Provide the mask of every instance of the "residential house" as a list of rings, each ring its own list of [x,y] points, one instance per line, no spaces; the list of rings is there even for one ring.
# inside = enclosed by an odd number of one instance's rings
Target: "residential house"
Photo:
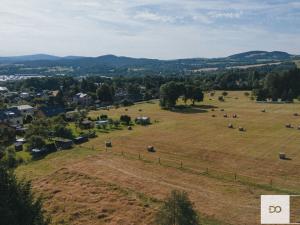
[[[23,124],[23,117],[21,113],[16,106],[11,108],[2,110],[0,110],[0,123],[6,123],[10,125],[13,125],[18,126]]]
[[[24,99],[28,99],[30,96],[31,95],[27,92],[21,92],[20,94],[20,98]]]
[[[20,106],[16,106],[23,116],[29,115],[33,116],[35,112],[35,108],[29,105],[18,105]]]
[[[73,102],[74,104],[83,105],[89,105],[91,103],[92,99],[88,94],[82,93],[77,93],[73,98]]]
[[[8,91],[9,90],[5,87],[1,87],[0,85],[0,93],[7,93]]]

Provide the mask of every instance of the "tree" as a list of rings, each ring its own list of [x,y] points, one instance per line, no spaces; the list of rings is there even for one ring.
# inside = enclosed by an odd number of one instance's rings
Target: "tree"
[[[201,88],[199,87],[194,87],[193,89],[192,102],[194,106],[195,101],[198,102],[203,101],[204,95]]]
[[[15,149],[12,147],[7,147],[4,152],[4,155],[2,159],[1,158],[1,163],[3,163],[6,167],[11,168],[13,168],[17,166],[17,162]]]
[[[32,149],[36,148],[39,149],[45,146],[46,143],[45,142],[43,137],[36,135],[34,135],[30,137],[28,141],[29,145],[29,148]]]
[[[127,115],[121,115],[120,117],[120,121],[126,124],[127,125],[129,125],[131,121],[131,117]]]
[[[183,93],[184,91],[184,87],[182,83],[171,81],[161,86],[160,91],[160,105],[163,107],[170,108],[175,106],[178,99]]]
[[[113,101],[114,93],[114,89],[110,86],[107,84],[102,84],[97,90],[96,92],[97,94],[98,99],[103,102],[111,102]]]
[[[196,211],[194,210],[192,202],[190,201],[186,192],[184,192],[173,190],[170,195],[165,201],[156,216],[156,221],[158,225],[196,225],[200,224],[198,216]]]
[[[42,206],[42,202],[40,198],[34,198],[32,191],[30,182],[21,181],[17,181],[16,177],[12,172],[7,170],[3,165],[0,165],[0,188],[1,192],[0,197],[0,224],[15,225],[48,225],[50,222],[49,218],[46,218],[43,214]]]

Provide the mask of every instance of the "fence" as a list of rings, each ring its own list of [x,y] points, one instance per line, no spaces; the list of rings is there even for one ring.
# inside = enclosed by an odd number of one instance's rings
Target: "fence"
[[[120,150],[116,151],[111,148],[105,148],[105,150],[101,149],[97,149],[93,146],[91,147],[79,146],[86,149],[95,150],[102,150],[103,153],[107,153],[133,160],[141,160],[145,162],[155,164],[161,166],[167,167],[174,168],[186,173],[191,173],[196,175],[205,176],[215,179],[222,180],[228,182],[234,182],[251,187],[258,188],[265,190],[272,191],[289,194],[300,194],[300,177],[296,176],[290,176],[291,179],[275,177],[250,176],[245,174],[240,173],[231,171],[219,170],[215,168],[211,167],[205,167],[197,166],[197,168],[193,165],[186,163],[182,160],[176,160],[168,159],[156,156],[155,153],[149,155],[137,153],[132,153]]]

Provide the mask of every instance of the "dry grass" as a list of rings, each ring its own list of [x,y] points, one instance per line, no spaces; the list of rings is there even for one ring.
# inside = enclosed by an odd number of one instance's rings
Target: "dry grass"
[[[66,152],[55,153],[40,161],[17,168],[18,175],[33,179],[34,187],[46,196],[46,210],[55,217],[58,224],[62,219],[67,224],[152,224],[152,220],[158,204],[156,199],[161,200],[173,189],[186,190],[201,213],[231,224],[260,224],[260,194],[300,192],[300,156],[299,152],[300,140],[300,130],[284,128],[286,123],[290,123],[296,127],[300,124],[300,118],[292,115],[296,112],[300,112],[300,104],[259,104],[251,101],[241,92],[230,92],[224,103],[217,100],[218,92],[210,101],[207,97],[204,103],[195,107],[184,109],[178,109],[172,112],[159,109],[157,102],[141,104],[125,108],[91,112],[90,117],[105,114],[118,119],[121,114],[128,114],[133,118],[141,115],[150,116],[152,120],[159,121],[147,127],[134,126],[132,131],[122,130],[100,135],[83,145],[83,149],[76,149]],[[104,142],[108,139],[112,140],[113,148],[105,153]],[[278,160],[278,152],[285,152],[291,160]],[[156,153],[147,152],[147,145],[152,145],[157,149]],[[102,216],[101,206],[114,210]],[[238,126],[244,127],[247,132],[238,132]],[[233,123],[234,129],[226,128],[229,123]],[[224,113],[228,114],[230,118],[223,118]],[[61,205],[68,205],[62,212]],[[239,118],[231,118],[235,112]],[[233,180],[236,172],[238,181]],[[58,188],[58,194],[51,195]],[[131,199],[136,203],[130,206]],[[262,113],[261,109],[266,109],[266,113]],[[182,161],[184,168],[179,168]],[[157,161],[161,158],[161,166]],[[225,113],[219,110],[225,108]],[[272,186],[268,185],[272,179]],[[72,219],[75,212],[76,219]],[[137,159],[139,154],[142,160]],[[211,111],[212,106],[216,111]]]

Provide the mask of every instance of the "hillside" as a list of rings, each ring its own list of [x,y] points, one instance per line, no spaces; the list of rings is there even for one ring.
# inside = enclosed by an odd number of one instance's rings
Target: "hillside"
[[[107,55],[96,57],[82,57],[78,56],[60,57],[40,54],[40,55],[23,56],[15,57],[4,57],[0,58],[0,64],[2,63],[0,74],[10,74],[13,72],[20,74],[29,73],[45,75],[54,75],[61,74],[62,70],[71,72],[63,74],[68,75],[83,75],[90,74],[115,75],[142,74],[147,75],[155,73],[173,74],[180,73],[187,73],[219,70],[237,68],[239,69],[248,67],[253,65],[257,65],[260,67],[277,65],[286,62],[292,62],[296,57],[287,53],[275,51],[274,52],[256,51],[252,51],[233,55],[228,57],[220,58],[197,58],[168,60],[164,60],[141,58],[122,57],[113,55]]]
[[[216,99],[222,93],[217,91],[214,97],[207,95],[204,102],[193,107],[171,111],[160,109],[157,101],[139,104],[130,107],[105,110],[91,111],[89,116],[93,118],[103,114],[115,119],[126,113],[133,118],[142,114],[151,118],[152,124],[148,126],[133,125],[133,130],[121,129],[105,132],[96,129],[98,137],[71,150],[57,152],[49,155],[43,159],[17,167],[18,176],[33,180],[34,190],[43,195],[47,212],[53,216],[53,224],[64,224],[73,225],[82,224],[93,225],[112,224],[152,225],[153,218],[162,200],[174,189],[186,191],[202,216],[213,219],[202,224],[239,224],[249,225],[260,224],[260,194],[299,194],[300,159],[299,148],[300,133],[296,128],[300,122],[300,117],[292,114],[300,111],[299,101],[292,104],[261,104],[253,102],[241,92],[229,92],[223,103]],[[278,152],[284,152],[290,160],[279,160]],[[112,148],[105,150],[104,143],[108,139],[112,141]],[[153,145],[157,151],[151,153],[146,150],[148,145]],[[285,123],[291,123],[295,128],[286,128]],[[244,132],[239,131],[238,126],[246,128]],[[232,130],[227,127],[230,122],[233,126]],[[233,118],[233,113],[237,113],[237,118]],[[224,117],[225,112],[229,117]]]

